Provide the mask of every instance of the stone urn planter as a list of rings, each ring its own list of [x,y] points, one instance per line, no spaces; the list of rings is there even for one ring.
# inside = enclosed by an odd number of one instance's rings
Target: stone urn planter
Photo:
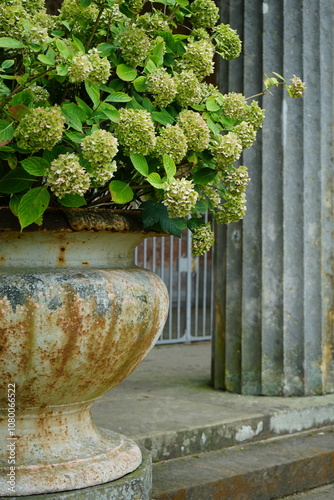
[[[133,252],[138,243],[152,234],[144,231],[136,211],[86,210],[77,209],[47,210],[42,227],[34,225],[20,232],[16,219],[4,207],[0,212],[0,496],[15,496],[78,489],[115,480],[135,470],[141,464],[141,452],[136,444],[124,436],[108,431],[97,429],[91,419],[90,408],[94,401],[116,385],[133,371],[153,346],[165,323],[168,307],[168,295],[164,284],[154,273],[134,266]]]

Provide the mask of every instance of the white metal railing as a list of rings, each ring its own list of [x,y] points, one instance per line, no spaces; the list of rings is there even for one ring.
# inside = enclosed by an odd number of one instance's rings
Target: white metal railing
[[[213,330],[214,310],[214,295],[213,250],[200,257],[193,257],[191,250],[191,231],[185,230],[181,239],[172,236],[168,237],[152,238],[146,240],[137,247],[135,254],[135,260],[136,264],[153,271],[159,275],[168,288],[170,300],[168,321],[157,343],[162,344],[198,341],[211,339]]]

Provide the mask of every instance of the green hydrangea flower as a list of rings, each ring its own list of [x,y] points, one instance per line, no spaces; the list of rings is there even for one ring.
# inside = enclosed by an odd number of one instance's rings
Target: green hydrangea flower
[[[142,10],[144,2],[144,0],[128,0],[128,5],[130,10],[136,13],[140,12]]]
[[[192,254],[195,256],[200,256],[206,253],[213,245],[215,240],[214,233],[211,228],[211,224],[207,222],[207,224],[199,226],[192,231]]]
[[[182,57],[177,63],[177,67],[182,70],[192,70],[196,76],[199,80],[203,80],[207,76],[211,75],[214,70],[214,64],[213,59],[215,51],[214,47],[210,41],[202,39],[194,42],[190,42],[187,46],[186,51]]]
[[[33,152],[39,151],[41,149],[51,150],[61,138],[64,130],[65,119],[62,115],[60,109],[58,106],[43,108],[40,107],[33,109],[22,117],[16,129],[14,135],[20,148],[30,150]]]
[[[246,121],[242,121],[242,122],[234,127],[233,131],[238,137],[241,143],[243,149],[251,147],[254,142],[256,138],[256,132],[251,124],[247,123]]]
[[[174,80],[164,69],[159,69],[154,71],[148,75],[146,80],[147,84],[147,91],[154,96],[154,104],[161,107],[164,107],[171,103],[176,95],[177,91],[176,85]]]
[[[93,84],[104,84],[109,78],[111,71],[111,67],[107,57],[100,57],[99,52],[97,48],[94,48],[88,51],[89,61],[92,68],[90,72],[88,77],[88,81]]]
[[[185,156],[187,152],[188,146],[186,137],[181,128],[177,125],[173,126],[167,125],[161,132],[156,141],[156,145],[155,154],[158,156],[162,156],[165,154],[169,155],[176,163],[180,163]]]
[[[236,58],[240,55],[242,47],[241,41],[236,31],[230,28],[230,25],[226,24],[221,24],[214,29],[214,40],[216,44],[216,52],[220,54],[224,59],[228,60],[232,60]]]
[[[223,106],[224,114],[228,117],[232,119],[237,120],[242,119],[245,114],[247,103],[246,98],[240,93],[231,92],[224,95],[224,102]]]
[[[79,162],[79,158],[73,153],[60,154],[56,159],[52,161],[48,172],[46,176],[46,183],[58,198],[62,198],[68,194],[77,194],[84,195],[90,186],[90,176],[81,166]]]
[[[49,92],[44,88],[36,84],[34,84],[29,87],[29,89],[33,95],[33,101],[35,102],[44,101],[48,101],[48,100],[50,96]]]
[[[188,144],[188,149],[198,152],[200,152],[204,150],[208,147],[210,138],[210,131],[208,126],[206,122],[199,113],[189,110],[183,110],[179,115],[177,120],[178,124],[182,129],[186,137]]]
[[[81,7],[76,0],[64,0],[59,11],[59,17],[58,21],[67,20],[65,21],[70,22],[77,23],[78,19],[82,20],[89,24],[93,24],[98,16],[99,11],[96,5],[92,4],[85,8]]]
[[[201,82],[200,84],[201,92],[202,99],[205,100],[210,97],[215,97],[213,98],[219,97],[223,96],[222,95],[217,87],[210,83],[205,82]]]
[[[118,149],[118,142],[116,138],[109,132],[103,129],[99,129],[94,132],[90,135],[84,138],[81,144],[84,159],[87,159],[92,167],[106,167],[112,163],[112,160],[117,153]]]
[[[246,210],[246,198],[244,193],[236,196],[227,195],[225,198],[226,200],[219,211],[215,212],[214,217],[217,222],[221,224],[228,224],[232,222],[237,222],[245,216]]]
[[[122,108],[120,111],[120,117],[119,121],[115,126],[114,132],[119,142],[124,148],[124,154],[129,155],[136,153],[146,155],[150,154],[154,149],[156,144],[156,140],[154,124],[149,113],[145,110],[141,110]]]
[[[149,38],[145,32],[141,29],[136,27],[130,26],[125,31],[120,38],[120,44],[122,52],[123,57],[126,63],[134,67],[142,65],[149,54],[151,49],[151,42]]]
[[[71,64],[69,68],[69,81],[73,83],[80,83],[86,80],[89,76],[93,68],[91,63],[87,54],[81,53],[73,57]]]
[[[299,78],[295,74],[291,80],[290,78],[291,84],[287,85],[287,89],[289,94],[291,98],[297,98],[302,97],[303,94],[306,88],[306,87],[305,83]]]
[[[198,197],[198,193],[194,189],[193,182],[184,178],[180,179],[174,179],[167,187],[164,193],[164,198],[163,203],[167,208],[168,214],[170,218],[184,217],[190,214],[196,203]]]
[[[256,101],[252,101],[251,105],[246,107],[244,117],[243,115],[243,120],[251,124],[255,131],[262,127],[262,125],[265,115],[265,110],[260,107]]]
[[[189,71],[183,71],[179,74],[175,75],[174,79],[176,84],[177,92],[176,100],[180,106],[185,108],[198,104],[201,100],[201,89],[200,84],[193,71],[191,70]]]
[[[239,138],[234,132],[230,132],[225,135],[219,135],[216,140],[213,144],[211,149],[214,156],[214,159],[219,169],[223,169],[227,166],[230,165],[239,159],[242,151],[242,147]]]
[[[189,41],[205,40],[209,40],[210,39],[210,35],[206,29],[204,28],[196,28],[192,30],[191,34],[188,38]]]
[[[191,16],[191,21],[194,26],[202,28],[210,28],[214,26],[217,22],[219,18],[219,9],[213,0],[196,0],[190,4]]]
[[[152,14],[148,12],[138,17],[136,23],[136,27],[141,28],[147,35],[152,36],[159,32],[172,32],[171,28],[167,20],[167,17],[162,14],[156,12]]]
[[[114,174],[117,169],[117,165],[115,161],[110,162],[112,163],[106,165],[95,168],[91,174],[92,185],[93,183],[94,187],[101,187],[105,185],[114,175]]]
[[[226,191],[232,196],[237,196],[245,192],[247,185],[250,180],[247,167],[243,166],[237,167],[232,166],[227,169],[221,172],[219,177],[220,181],[225,187]]]
[[[204,199],[208,200],[212,207],[216,208],[220,207],[221,203],[221,196],[214,183],[210,183],[202,186],[201,189],[203,193],[204,197]]]

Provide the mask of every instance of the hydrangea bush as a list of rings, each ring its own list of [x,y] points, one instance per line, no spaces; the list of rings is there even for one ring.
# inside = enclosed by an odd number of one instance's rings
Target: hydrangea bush
[[[185,226],[193,231],[193,255],[200,255],[209,249],[214,240],[210,224],[204,222],[203,216],[208,210],[216,222],[227,224],[243,217],[246,209],[245,189],[249,180],[246,167],[234,165],[245,148],[251,147],[265,114],[256,101],[233,92],[223,96],[207,79],[214,73],[216,55],[230,61],[240,54],[242,46],[239,36],[228,24],[219,24],[219,11],[213,0],[158,0],[63,0],[58,16],[48,15],[43,0],[2,0],[0,7],[0,186],[1,205],[8,205],[19,220],[22,228],[34,223],[41,224],[47,206],[131,208],[139,206],[145,227],[159,230],[180,236]],[[266,77],[264,91],[275,85],[285,85],[290,97],[300,97],[306,87],[296,75],[288,82],[276,73],[272,78]]]

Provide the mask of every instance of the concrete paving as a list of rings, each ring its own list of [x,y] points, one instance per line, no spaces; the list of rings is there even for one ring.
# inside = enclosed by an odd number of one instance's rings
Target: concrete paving
[[[153,451],[153,460],[173,458],[233,445],[282,435],[334,424],[334,395],[292,398],[247,396],[212,390],[210,386],[210,372],[211,346],[209,341],[190,345],[181,344],[155,347],[132,375],[94,404],[93,409],[93,416],[97,425],[125,434]]]
[[[234,446],[267,440],[326,427],[330,432],[334,423],[334,395],[292,398],[247,396],[212,390],[210,384],[211,342],[202,342],[188,345],[183,344],[155,347],[133,374],[95,403],[92,414],[97,425],[125,434],[152,451],[153,458],[156,462]],[[334,499],[334,484],[288,499],[313,500]]]
[[[334,485],[332,484],[333,485],[329,485],[322,487],[310,490],[310,491],[303,493],[286,497],[285,498],[284,500],[333,500],[334,498]]]

